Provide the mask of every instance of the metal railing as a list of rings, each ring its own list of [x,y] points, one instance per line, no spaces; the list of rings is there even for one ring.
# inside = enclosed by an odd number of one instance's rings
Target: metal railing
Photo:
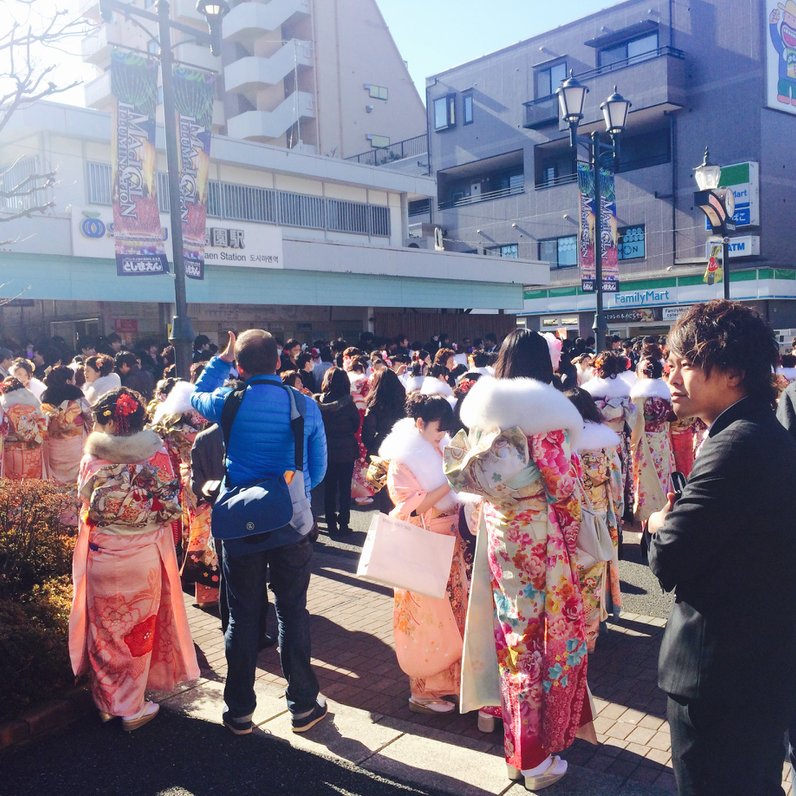
[[[620,69],[663,56],[671,56],[680,59],[685,59],[685,52],[679,49],[668,46],[664,46],[656,49],[608,64],[596,68],[576,75],[577,79],[581,81],[587,80],[607,74]]]
[[[667,153],[657,155],[627,160],[620,159],[615,169],[615,174],[623,173],[665,164],[671,162],[671,156]],[[535,189],[541,189],[550,188],[577,182],[577,174],[572,172],[549,178],[541,178],[535,181]]]
[[[664,56],[669,56],[680,59],[685,59],[684,51],[669,46],[665,46],[589,70],[578,74],[575,77],[582,82],[634,65]],[[556,94],[551,94],[523,103],[525,115],[524,127],[530,128],[558,121],[558,104]]]
[[[427,155],[427,136],[423,134],[380,148],[376,148],[344,159],[372,166],[379,166],[402,159]]]
[[[514,186],[494,191],[481,193],[473,195],[468,195],[454,199],[438,202],[438,209],[441,210],[453,208],[506,197],[524,193],[524,185],[519,186]]]

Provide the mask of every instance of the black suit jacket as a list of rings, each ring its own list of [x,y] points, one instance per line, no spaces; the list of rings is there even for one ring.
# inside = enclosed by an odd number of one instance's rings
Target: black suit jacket
[[[769,712],[780,707],[789,713],[796,703],[796,443],[777,421],[774,413],[766,404],[746,398],[726,410],[712,425],[684,491],[659,532],[651,538],[649,565],[665,590],[675,589],[675,602],[662,642],[659,661],[659,687],[670,695],[731,705],[740,710]]]

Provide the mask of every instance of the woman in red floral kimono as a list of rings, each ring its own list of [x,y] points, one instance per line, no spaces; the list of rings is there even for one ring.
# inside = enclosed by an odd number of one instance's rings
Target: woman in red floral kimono
[[[551,385],[553,371],[546,340],[536,333],[522,328],[507,335],[496,363],[496,378],[482,377],[471,389],[461,406],[461,420],[470,433],[460,431],[445,450],[445,471],[454,489],[484,497],[485,528],[479,529],[465,634],[460,709],[463,713],[486,705],[502,704],[505,752],[510,779],[524,779],[527,789],[539,790],[563,778],[568,764],[556,754],[571,745],[577,734],[595,741],[587,682],[587,649],[583,606],[574,556],[581,515],[577,492],[578,472],[571,450],[584,424],[576,408]]]
[[[178,480],[161,439],[154,432],[142,430],[146,412],[137,394],[123,387],[103,395],[93,408],[97,430],[88,437],[77,483],[82,505],[78,539],[73,558],[74,595],[69,628],[70,655],[75,676],[89,673],[93,698],[104,722],[121,716],[123,729],[133,731],[154,718],[160,706],[145,699],[145,690],[169,690],[179,683],[199,677],[199,670],[185,612],[169,522],[180,513]]]

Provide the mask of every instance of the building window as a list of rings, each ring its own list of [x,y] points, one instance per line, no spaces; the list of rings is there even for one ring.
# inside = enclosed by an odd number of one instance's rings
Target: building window
[[[112,205],[112,172],[110,164],[94,162],[87,162],[86,166],[87,184],[87,200],[89,204]]]
[[[467,92],[463,94],[463,105],[462,109],[463,113],[463,125],[473,124],[473,96],[472,92]]]
[[[388,136],[373,134],[368,134],[366,137],[370,142],[372,148],[379,149],[386,148],[390,146],[390,139]]]
[[[563,80],[565,80],[567,75],[567,66],[566,61],[562,61],[555,64],[534,70],[535,88],[535,96],[537,99],[550,96],[554,93]]]
[[[456,126],[455,114],[455,94],[449,94],[443,97],[434,100],[433,106],[434,116],[434,125],[436,132]]]
[[[518,251],[518,243],[513,243],[511,244],[507,244],[485,248],[485,255],[513,259],[518,259],[519,256]]]
[[[598,66],[605,67],[616,65],[624,65],[648,58],[658,50],[658,31],[646,34],[605,48],[599,51],[599,57]]]
[[[618,256],[619,260],[646,259],[645,232],[645,225],[637,225],[619,228],[618,233]]]
[[[391,220],[389,207],[322,197],[261,187],[210,180],[208,184],[207,215],[211,218],[272,224],[382,237],[390,237]],[[111,166],[105,163],[87,162],[88,203],[111,205]],[[158,171],[157,177],[159,210],[165,214],[169,209],[167,175]]]
[[[571,235],[539,241],[539,259],[543,262],[548,262],[552,268],[564,268],[577,266],[577,235]]]
[[[366,84],[365,87],[368,91],[370,98],[386,101],[388,100],[388,89],[387,87],[370,84]]]

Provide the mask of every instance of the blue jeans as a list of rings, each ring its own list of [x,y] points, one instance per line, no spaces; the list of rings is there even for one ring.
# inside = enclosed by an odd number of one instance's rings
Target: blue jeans
[[[306,596],[311,572],[312,544],[306,539],[298,543],[266,551],[235,557],[224,554],[223,573],[229,608],[229,622],[225,635],[225,649],[228,668],[224,697],[230,716],[238,719],[252,714],[256,705],[254,685],[263,594],[269,574],[278,624],[278,634],[282,672],[288,683],[286,694],[288,708],[291,713],[305,713],[314,707],[319,691],[318,682],[310,663],[311,652],[309,614],[306,608]]]

